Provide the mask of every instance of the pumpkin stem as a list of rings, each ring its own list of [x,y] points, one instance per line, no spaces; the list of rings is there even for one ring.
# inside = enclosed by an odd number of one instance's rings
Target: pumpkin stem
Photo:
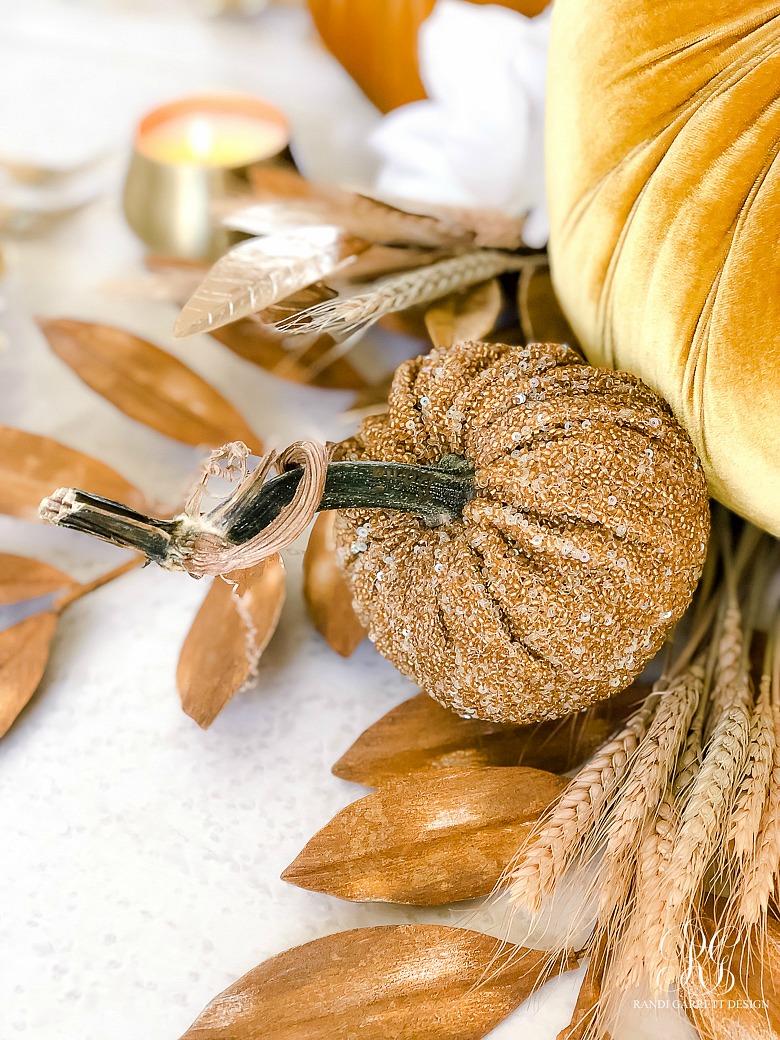
[[[270,531],[275,523],[290,519],[291,507],[307,468],[297,464],[284,469],[279,475],[264,481],[248,479],[218,508],[197,518],[185,513],[168,520],[151,517],[114,501],[76,489],[61,489],[40,504],[40,517],[53,524],[79,530],[112,543],[144,552],[148,559],[170,569],[182,568],[197,574],[223,572],[219,570],[188,566],[193,538],[217,540],[229,551],[246,545],[264,531]],[[460,456],[445,456],[437,466],[369,461],[343,461],[327,463],[321,495],[310,511],[359,508],[399,510],[418,516],[431,527],[458,518],[474,492],[473,470]],[[235,569],[249,565],[234,552]],[[284,547],[290,538],[271,551]]]

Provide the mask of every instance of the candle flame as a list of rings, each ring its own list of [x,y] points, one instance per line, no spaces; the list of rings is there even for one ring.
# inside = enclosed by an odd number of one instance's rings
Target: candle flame
[[[202,116],[196,116],[191,121],[188,130],[188,144],[194,158],[202,160],[208,158],[213,149],[214,143],[214,129],[209,120]]]

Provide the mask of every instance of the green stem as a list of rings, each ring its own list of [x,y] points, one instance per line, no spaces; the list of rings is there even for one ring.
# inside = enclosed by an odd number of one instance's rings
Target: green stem
[[[367,461],[332,462],[328,465],[324,491],[318,509],[377,508],[402,511],[418,516],[432,526],[458,518],[474,493],[473,472],[461,457],[447,455],[437,466]],[[53,523],[81,531],[115,544],[140,551],[150,560],[165,565],[175,554],[175,545],[186,529],[186,519],[163,520],[140,513],[122,504],[70,488],[42,505],[42,516]],[[272,523],[293,499],[303,473],[301,467],[295,467],[261,484],[251,495],[236,496],[236,500],[220,507],[219,532],[225,540],[236,545],[243,544]]]

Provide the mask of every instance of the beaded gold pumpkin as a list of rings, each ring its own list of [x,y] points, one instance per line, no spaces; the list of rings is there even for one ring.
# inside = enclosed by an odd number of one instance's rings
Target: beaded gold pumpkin
[[[549,344],[522,347],[471,341],[409,361],[395,373],[387,413],[365,419],[356,437],[341,447],[341,458],[435,465],[450,456],[473,468],[475,491],[460,517],[433,526],[409,513],[380,509],[341,510],[336,526],[338,558],[352,588],[356,609],[378,650],[438,701],[465,716],[524,723],[565,715],[626,688],[656,652],[689,603],[705,558],[709,527],[708,490],[693,446],[664,401],[634,376],[590,367],[569,347]]]

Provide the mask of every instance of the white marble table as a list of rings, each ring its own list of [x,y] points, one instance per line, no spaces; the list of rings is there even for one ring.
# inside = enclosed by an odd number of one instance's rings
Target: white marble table
[[[366,726],[415,690],[365,643],[348,663],[333,654],[306,621],[300,594],[300,548],[288,553],[289,593],[279,631],[263,659],[257,684],[232,702],[207,733],[200,730],[179,708],[174,679],[178,650],[205,589],[200,583],[151,568],[133,573],[74,606],[63,616],[42,688],[0,747],[0,1040],[176,1040],[208,1000],[246,970],[276,952],[336,930],[370,924],[422,920],[462,923],[463,910],[428,912],[342,902],[287,886],[278,877],[309,837],[340,808],[365,791],[330,776],[330,766]],[[272,10],[249,22],[204,19],[193,4],[0,0],[0,158],[75,161],[105,147],[119,149],[121,167],[134,120],[149,106],[176,94],[204,88],[238,88],[262,93],[290,113],[300,152],[319,173],[351,178],[366,170],[358,145],[377,116],[333,62],[313,42],[303,12]],[[8,343],[0,355],[0,422],[51,435],[102,458],[153,494],[171,499],[196,473],[198,454],[139,426],[96,397],[49,354],[32,316],[61,315],[122,325],[183,357],[237,403],[269,445],[282,445],[301,435],[337,437],[345,432],[336,419],[350,395],[293,387],[249,366],[206,337],[182,344],[172,340],[173,306],[107,294],[102,284],[141,272],[142,248],[122,222],[117,179],[106,196],[43,236],[9,244],[4,323]],[[2,518],[0,550],[38,556],[83,578],[115,566],[122,554],[74,534]],[[571,977],[555,981],[495,1031],[495,1037],[551,1040],[568,1019],[576,987]],[[623,1036],[655,1035],[659,1023],[633,1024]],[[490,914],[469,920],[489,928]]]

